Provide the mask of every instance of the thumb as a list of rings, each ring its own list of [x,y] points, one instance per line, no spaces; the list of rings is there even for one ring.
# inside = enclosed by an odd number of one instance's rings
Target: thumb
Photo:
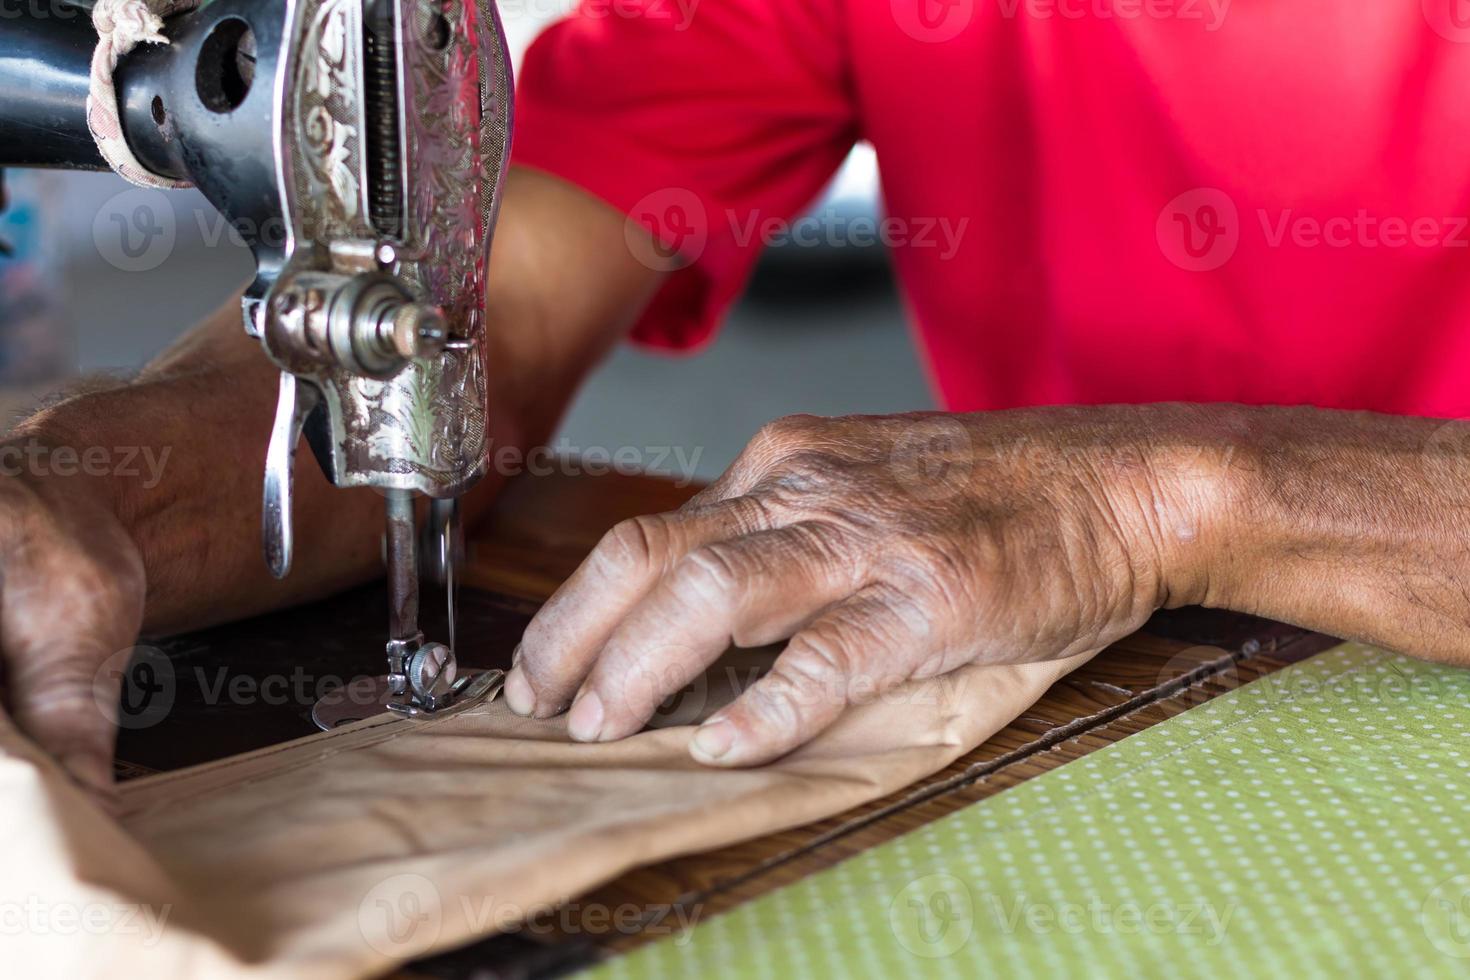
[[[119,697],[130,670],[143,607],[143,571],[136,549],[112,546],[107,533],[79,534],[75,528],[45,528],[63,533],[28,534],[0,552],[3,588],[0,594],[0,655],[3,659],[8,707],[16,725],[83,785],[110,793],[116,728],[128,716],[119,709]],[[157,662],[146,665],[155,674]],[[76,541],[89,541],[84,549]]]
[[[101,705],[107,700],[117,700],[122,689],[121,673],[115,670],[92,672],[88,657],[54,656],[30,669],[16,670],[7,694],[16,725],[85,788],[106,792],[112,787],[116,729]]]
[[[6,643],[6,658],[9,676],[8,701],[16,726],[86,788],[109,793],[113,784],[113,761],[118,727],[142,728],[161,720],[173,703],[172,669],[164,655],[149,647],[116,646],[123,642],[115,636],[105,638],[94,635],[86,638],[57,639],[38,649],[22,644]]]

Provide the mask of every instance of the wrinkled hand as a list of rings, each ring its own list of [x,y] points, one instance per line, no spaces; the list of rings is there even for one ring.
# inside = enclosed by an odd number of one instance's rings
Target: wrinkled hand
[[[1048,409],[988,414],[782,419],[763,429],[727,473],[677,512],[633,519],[617,525],[531,622],[504,692],[513,711],[545,717],[570,707],[569,733],[583,741],[620,739],[642,729],[662,700],[685,686],[731,645],[756,646],[790,638],[770,672],[702,726],[690,744],[695,759],[714,765],[751,765],[774,759],[814,737],[847,707],[913,678],[933,677],[967,664],[1025,663],[1098,649],[1134,630],[1168,598],[1166,539],[1188,542],[1199,533],[1179,487],[1162,479],[1153,452],[1158,423],[1149,409]]]
[[[111,788],[115,727],[105,708],[118,702],[122,672],[100,670],[107,659],[132,647],[140,627],[144,604],[144,569],[138,550],[112,511],[90,496],[84,480],[0,476],[0,672],[6,708],[18,727],[86,786],[104,792]]]

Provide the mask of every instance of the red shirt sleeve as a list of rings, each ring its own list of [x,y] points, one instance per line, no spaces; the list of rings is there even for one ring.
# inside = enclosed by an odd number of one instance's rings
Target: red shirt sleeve
[[[633,235],[629,244],[644,262],[674,271],[634,328],[634,338],[657,346],[688,348],[709,338],[727,306],[738,295],[774,223],[789,220],[805,207],[834,173],[857,137],[854,107],[838,0],[583,0],[577,12],[547,29],[527,52],[519,77],[512,161],[560,176],[605,200],[654,233],[660,246],[651,252]]]

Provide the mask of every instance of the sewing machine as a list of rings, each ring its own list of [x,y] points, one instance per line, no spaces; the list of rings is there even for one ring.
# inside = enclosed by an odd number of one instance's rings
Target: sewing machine
[[[193,183],[248,241],[258,270],[243,299],[243,327],[282,372],[264,477],[262,545],[272,574],[285,577],[292,563],[292,475],[296,448],[303,433],[325,475],[338,487],[375,487],[387,500],[385,550],[390,600],[384,706],[410,716],[440,710],[492,679],[456,676],[452,624],[448,643],[426,640],[418,626],[419,567],[447,586],[453,624],[454,566],[460,548],[457,501],[487,468],[483,303],[489,251],[510,140],[511,88],[509,62],[493,0],[210,0],[203,7],[166,17],[162,31],[169,44],[143,44],[121,59],[113,75],[123,136],[134,157],[154,176]],[[0,167],[107,169],[86,118],[90,63],[99,39],[87,7],[36,0],[0,21]],[[422,532],[415,517],[419,496],[431,500]]]

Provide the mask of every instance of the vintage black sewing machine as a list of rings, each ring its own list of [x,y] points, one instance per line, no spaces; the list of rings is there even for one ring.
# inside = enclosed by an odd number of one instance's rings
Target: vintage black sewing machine
[[[295,449],[303,432],[324,472],[338,487],[371,486],[386,496],[389,633],[382,703],[407,715],[435,711],[489,677],[456,676],[451,607],[449,644],[427,641],[418,626],[419,563],[452,592],[458,530],[456,501],[487,469],[484,297],[489,249],[509,147],[512,103],[509,64],[494,0],[211,0],[191,10],[185,0],[100,0],[100,4],[25,0],[0,16],[0,167],[107,169],[87,100],[97,95],[93,60],[102,23],[156,15],[159,35],[122,56],[112,74],[122,140],[149,176],[193,184],[242,233],[254,254],[258,272],[243,298],[243,327],[281,371],[280,393],[263,482],[264,555],[274,575],[285,576],[292,562],[292,472]],[[427,527],[417,528],[415,496],[431,498]]]

